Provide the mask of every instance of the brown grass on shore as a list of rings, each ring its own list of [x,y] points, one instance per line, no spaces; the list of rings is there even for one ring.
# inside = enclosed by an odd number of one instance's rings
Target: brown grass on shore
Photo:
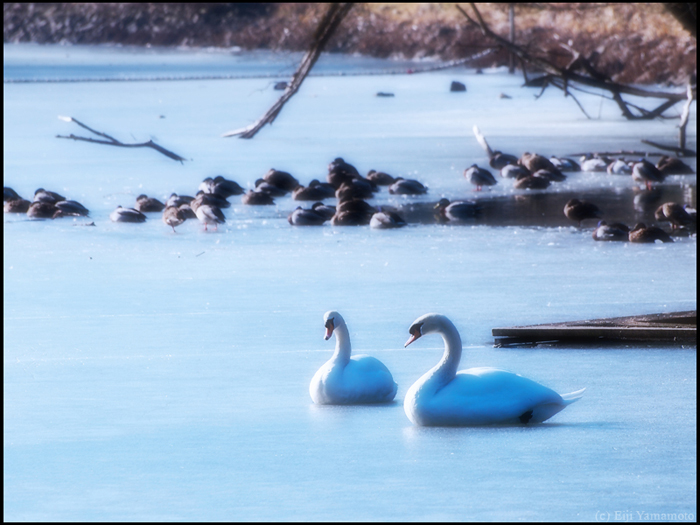
[[[18,42],[179,46],[207,46],[300,51],[306,49],[315,28],[327,8],[326,4],[301,3],[285,4],[232,4],[194,3],[172,4],[107,3],[61,4],[5,3],[4,8],[4,42]],[[696,68],[696,42],[661,4],[634,4],[535,3],[515,5],[517,42],[545,54],[562,65],[572,58],[559,43],[566,43],[592,60],[595,66],[618,82],[658,82],[683,83]],[[492,45],[477,28],[471,26],[453,4],[379,4],[356,4],[329,43],[327,51],[365,54],[371,56],[417,58],[432,56],[447,60],[465,57]],[[508,3],[478,4],[479,10],[493,30],[504,36],[508,35]],[[480,67],[506,65],[508,53],[498,52],[473,65]],[[468,4],[460,4],[467,12],[471,9]]]

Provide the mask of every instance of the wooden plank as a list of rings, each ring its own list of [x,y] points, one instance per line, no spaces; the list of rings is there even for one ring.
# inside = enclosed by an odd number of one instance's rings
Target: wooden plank
[[[541,343],[551,343],[588,344],[604,342],[643,342],[697,345],[696,332],[696,311],[680,312],[588,320],[580,321],[500,328],[492,328],[492,335],[497,338],[495,342],[496,346]]]

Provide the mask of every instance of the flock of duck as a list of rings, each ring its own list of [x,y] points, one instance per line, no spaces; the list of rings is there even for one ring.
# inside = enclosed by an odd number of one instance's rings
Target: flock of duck
[[[290,194],[295,201],[314,202],[309,208],[299,206],[288,215],[289,224],[296,226],[318,226],[328,221],[333,225],[367,225],[377,229],[400,228],[407,224],[396,209],[388,206],[373,206],[366,202],[385,186],[391,195],[424,195],[429,189],[418,180],[395,177],[372,169],[364,178],[353,165],[338,157],[329,163],[326,183],[315,179],[305,187],[288,172],[272,169],[255,182],[255,188],[246,192],[238,183],[220,176],[203,179],[195,196],[172,194],[165,202],[140,194],[133,208],[118,207],[109,215],[113,222],[145,222],[149,213],[162,213],[163,222],[174,229],[188,219],[198,219],[206,231],[210,225],[216,229],[227,221],[222,209],[230,207],[229,197],[241,195],[241,203],[248,205],[273,205],[275,198]],[[636,162],[591,155],[581,158],[581,164],[569,158],[545,157],[528,151],[519,157],[492,150],[486,145],[490,168],[498,170],[502,179],[512,179],[514,189],[544,189],[567,178],[565,172],[582,171],[606,171],[611,174],[628,175],[636,182],[650,189],[670,174],[693,173],[692,169],[677,158],[662,157],[656,165],[643,158]],[[602,213],[595,204],[572,198],[563,209],[565,216],[580,226],[582,222],[591,219],[600,220],[592,236],[597,241],[673,242],[670,236],[661,228],[640,223],[631,228],[621,223],[602,222]],[[56,218],[68,216],[88,216],[89,212],[82,204],[41,188],[36,191],[32,202],[21,198],[13,189],[4,187],[5,213],[25,213],[31,218]],[[444,223],[465,223],[477,218],[481,210],[478,202],[463,200],[451,202],[443,198],[434,206],[437,220]],[[655,219],[660,222],[670,222],[673,230],[680,229],[693,233],[696,229],[696,211],[686,206],[670,202],[662,205],[656,210]],[[479,191],[485,186],[492,186],[499,183],[489,170],[474,164],[463,171],[465,179]],[[323,200],[337,198],[336,205],[325,204]]]
[[[628,175],[637,183],[643,184],[647,190],[651,190],[654,184],[663,182],[669,174],[693,174],[693,170],[678,158],[662,156],[656,165],[643,158],[630,162],[622,158],[613,159],[606,156],[586,155],[580,159],[580,164],[571,159],[552,157],[548,159],[540,155],[526,152],[520,158],[497,151],[491,150],[477,131],[477,136],[489,155],[489,163],[492,168],[499,170],[502,177],[515,179],[514,188],[544,189],[554,182],[560,182],[567,179],[564,172],[606,172],[611,175]],[[631,228],[621,222],[609,223],[603,220],[599,220],[592,236],[595,241],[625,241],[642,243],[673,242],[669,234],[657,226],[638,223]],[[655,210],[655,219],[660,222],[670,222],[673,230],[682,229],[693,234],[696,230],[696,209],[668,201]],[[574,198],[568,201],[563,210],[566,217],[575,222],[581,227],[582,221],[602,218],[602,211],[593,203]],[[496,185],[496,180],[488,171],[474,165],[465,171],[465,175],[478,189],[485,185]]]
[[[155,198],[144,195],[137,196],[134,208],[117,207],[109,216],[113,222],[146,222],[148,212],[162,212],[163,222],[174,229],[186,220],[197,218],[204,226],[205,231],[211,224],[216,229],[227,221],[221,209],[230,207],[229,197],[241,195],[241,203],[248,205],[273,205],[275,198],[291,193],[294,200],[315,202],[310,208],[297,207],[288,217],[291,225],[320,225],[329,220],[333,225],[359,225],[368,224],[376,228],[390,228],[404,226],[405,222],[394,211],[377,209],[366,202],[382,186],[388,186],[389,194],[417,195],[427,193],[427,188],[418,181],[406,179],[371,170],[367,177],[362,177],[356,168],[338,157],[329,165],[327,182],[313,180],[305,187],[288,172],[272,169],[255,183],[255,188],[246,192],[238,183],[220,176],[204,178],[195,197],[173,194],[164,203]],[[84,206],[57,193],[39,189],[31,202],[22,198],[12,188],[4,187],[4,212],[9,213],[26,213],[30,218],[43,219],[53,219],[66,216],[88,216],[89,212]],[[326,205],[321,201],[330,198],[337,198],[337,206]]]
[[[467,426],[501,424],[527,424],[543,422],[582,397],[584,389],[562,395],[534,381],[514,373],[490,367],[480,367],[457,371],[461,357],[462,345],[458,330],[448,318],[439,314],[426,314],[415,320],[409,328],[410,337],[404,347],[425,335],[438,334],[444,339],[445,348],[441,360],[409,388],[404,399],[404,410],[411,423],[420,426]],[[336,335],[335,353],[314,375],[309,387],[311,397],[315,404],[333,405],[387,403],[393,401],[398,391],[398,386],[388,368],[376,358],[366,355],[351,356],[351,347],[348,328],[342,316],[336,310],[324,314],[325,340]]]

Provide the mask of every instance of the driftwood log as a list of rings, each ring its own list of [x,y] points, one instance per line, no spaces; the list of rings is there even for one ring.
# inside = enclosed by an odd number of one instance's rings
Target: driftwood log
[[[320,23],[314,35],[311,47],[302,60],[300,65],[294,74],[291,81],[278,101],[256,122],[244,128],[224,133],[223,137],[239,136],[241,138],[252,138],[265,125],[274,121],[284,105],[297,91],[319,57],[325,46],[337,28],[354,4],[350,3],[331,3],[328,11]]]
[[[92,138],[78,136],[71,134],[67,136],[57,134],[56,138],[70,139],[79,141],[83,141],[100,144],[130,148],[143,147],[148,147],[153,149],[172,159],[183,163],[186,159],[166,149],[150,140],[144,143],[128,144],[122,142],[104,133],[93,129],[83,123],[72,117],[59,116],[58,119],[68,122],[73,122],[87,130],[99,136],[103,137],[108,140],[100,140]]]

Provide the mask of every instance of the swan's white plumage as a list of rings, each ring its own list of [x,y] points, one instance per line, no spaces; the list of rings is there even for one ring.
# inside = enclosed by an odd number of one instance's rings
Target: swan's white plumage
[[[417,319],[410,328],[411,337],[407,344],[428,333],[439,333],[445,341],[445,352],[440,362],[409,388],[404,401],[404,409],[410,421],[419,426],[456,426],[534,423],[545,421],[582,396],[584,389],[563,395],[520,375],[503,370],[487,367],[473,368],[457,372],[462,348],[460,334],[448,318],[438,314],[427,314]]]
[[[366,355],[351,356],[351,349],[349,335],[345,322],[341,315],[334,311],[329,311],[324,316],[324,321],[326,328],[326,340],[334,333],[336,340],[336,348],[332,358],[318,370],[311,381],[309,389],[311,396],[315,404],[363,404],[389,402],[393,400],[396,394],[398,386],[394,381],[390,372],[384,364],[376,358]]]

